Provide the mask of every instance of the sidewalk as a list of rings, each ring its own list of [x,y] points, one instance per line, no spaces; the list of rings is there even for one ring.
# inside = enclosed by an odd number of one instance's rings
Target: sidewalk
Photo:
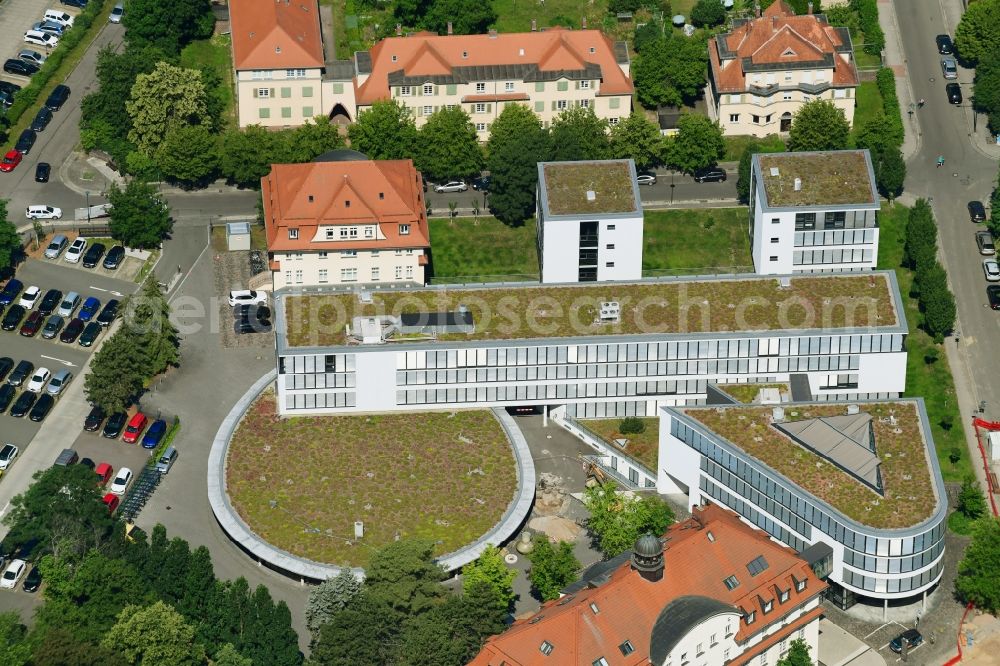
[[[73,150],[59,168],[59,179],[67,188],[81,195],[85,195],[89,192],[91,197],[102,198],[112,183],[124,186],[125,178],[113,170],[102,160],[96,157],[90,157],[85,153]],[[101,202],[96,200],[92,205]]]
[[[884,61],[886,66],[892,69],[895,75],[896,89],[905,131],[904,141],[901,150],[904,160],[909,161],[920,149],[920,131],[919,113],[908,113],[911,108],[916,108],[916,102],[907,72],[906,60],[900,38],[900,31],[897,21],[893,0],[877,0],[879,21],[885,35]]]

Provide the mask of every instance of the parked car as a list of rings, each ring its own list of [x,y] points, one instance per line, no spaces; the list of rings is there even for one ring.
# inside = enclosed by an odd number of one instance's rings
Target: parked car
[[[44,315],[52,314],[56,309],[62,300],[63,295],[61,291],[57,289],[51,289],[46,292],[39,305],[39,311]]]
[[[53,237],[45,251],[44,256],[49,259],[57,259],[68,244],[68,238],[63,234],[58,234]]]
[[[62,299],[57,312],[60,316],[67,317],[72,317],[80,302],[80,297],[78,293],[74,291],[71,291]]]
[[[109,417],[102,431],[103,436],[110,439],[115,439],[120,435],[128,419],[127,412],[116,412]]]
[[[992,310],[1000,310],[1000,285],[989,285],[986,290],[989,304]]]
[[[84,430],[92,432],[98,430],[104,422],[105,416],[104,410],[100,406],[94,405],[86,417],[84,423]]]
[[[73,378],[73,373],[64,368],[56,371],[51,378],[47,387],[46,388],[46,392],[51,395],[56,396],[60,395]]]
[[[63,84],[61,84],[56,86],[50,94],[45,103],[46,107],[53,111],[58,111],[65,103],[67,101],[71,91],[69,87]]]
[[[85,9],[87,5],[87,0],[60,0],[60,3],[67,6]]]
[[[2,161],[0,161],[0,172],[11,172],[19,165],[23,158],[23,155],[18,151],[12,149],[6,153]]]
[[[985,221],[986,217],[986,211],[982,201],[969,201],[967,207],[971,221],[975,223]]]
[[[51,170],[50,164],[45,162],[40,162],[36,165],[35,176],[35,182],[45,183],[49,181]]]
[[[161,474],[167,474],[175,461],[177,457],[177,449],[172,445],[167,447],[155,465],[155,469]]]
[[[37,401],[31,410],[28,416],[30,421],[37,422],[41,422],[48,415],[55,403],[55,398],[51,395],[46,393],[39,396]]]
[[[109,22],[114,23],[120,23],[122,19],[124,12],[124,7],[122,2],[118,2],[113,8],[109,16]]]
[[[77,316],[84,322],[90,322],[99,311],[101,306],[100,300],[92,296],[86,298]]]
[[[945,86],[946,93],[949,103],[956,105],[961,105],[963,98],[960,85],[956,83],[950,83]]]
[[[110,488],[110,492],[116,495],[123,495],[126,491],[131,482],[133,475],[132,471],[126,467],[121,467]]]
[[[73,242],[67,250],[64,259],[69,263],[78,263],[80,260],[87,246],[87,239],[79,237],[73,241]]]
[[[727,177],[726,171],[720,167],[716,166],[709,166],[695,171],[694,176],[694,180],[699,183],[712,182],[722,182],[726,181]]]
[[[12,358],[8,357],[0,357],[0,381],[4,380],[14,366],[14,362]]]
[[[76,451],[72,449],[68,448],[62,450],[55,461],[53,465],[64,466],[69,466],[75,464],[79,461],[82,465],[87,466],[86,461],[90,460],[86,457],[81,462]],[[93,469],[93,463],[91,460],[88,468]]]
[[[0,81],[0,90],[8,94],[13,97],[17,92],[21,90],[21,86],[17,84],[11,82],[5,81]]]
[[[86,324],[78,340],[78,344],[83,347],[91,347],[102,331],[101,325],[93,321]]]
[[[237,290],[229,292],[229,304],[234,307],[238,305],[247,304],[267,304],[267,292],[250,290]]]
[[[78,318],[73,318],[62,332],[59,338],[61,342],[69,344],[74,343],[84,329],[84,323]]]
[[[27,564],[23,559],[14,559],[9,564],[0,579],[0,588],[7,589],[14,589],[25,572]]]
[[[655,174],[649,173],[643,173],[637,175],[637,183],[640,185],[652,185],[657,182],[657,178]]]
[[[996,251],[995,248],[994,241],[991,231],[976,231],[976,241],[980,255],[994,255]]]
[[[120,301],[112,299],[105,304],[96,320],[102,327],[107,327],[113,322],[117,315],[117,309]]]
[[[3,68],[4,72],[11,74],[25,76],[30,76],[37,72],[41,68],[37,64],[17,58],[12,58],[5,61]]]
[[[102,502],[108,509],[109,513],[113,514],[117,509],[120,503],[120,497],[112,492],[109,492],[102,497]]]
[[[32,311],[22,324],[19,332],[21,336],[32,337],[41,329],[44,318],[40,311]]]
[[[36,204],[26,207],[26,219],[61,219],[62,215],[61,208],[42,204]]]
[[[955,58],[942,58],[940,62],[943,75],[945,79],[952,80],[958,78],[957,65]]]
[[[117,245],[111,248],[106,255],[102,264],[103,268],[110,270],[116,270],[120,265],[125,255],[125,250],[123,246]]]
[[[167,429],[166,421],[162,419],[156,419],[150,426],[143,437],[141,443],[142,447],[148,449],[155,449],[162,440],[166,433]]]
[[[26,380],[31,376],[34,371],[34,366],[32,362],[25,360],[21,360],[7,379],[8,384],[17,387],[21,386],[25,380]]]
[[[1000,281],[1000,265],[998,265],[997,261],[993,259],[984,259],[982,263],[985,279],[990,282]]]
[[[479,191],[488,192],[490,188],[491,184],[491,176],[482,176],[475,178],[472,182],[472,186],[474,190]]]
[[[34,31],[46,33],[58,38],[62,36],[66,28],[65,26],[53,21],[43,20],[32,24],[32,30]]]
[[[106,248],[102,243],[95,243],[89,247],[83,258],[82,263],[85,268],[94,268],[104,255]]]
[[[0,322],[0,329],[7,331],[14,331],[19,325],[26,312],[25,308],[18,304],[10,306],[10,307]]]
[[[10,414],[12,417],[19,418],[24,417],[34,406],[38,398],[37,394],[27,391],[23,391],[11,407]]]
[[[20,135],[15,145],[14,149],[18,151],[23,155],[29,154],[37,139],[37,135],[32,129],[24,129]]]
[[[6,470],[13,462],[19,452],[18,447],[10,443],[5,443],[1,449],[0,447],[0,470]]]
[[[19,295],[23,287],[23,283],[16,279],[10,279],[0,293],[0,305],[6,306],[11,304]]]
[[[58,315],[51,315],[48,319],[42,330],[42,339],[54,339],[57,334],[62,330],[65,320]]]
[[[35,393],[40,393],[51,377],[51,373],[46,367],[38,367],[35,371],[27,385],[25,390]]]
[[[42,582],[42,575],[40,569],[35,565],[28,573],[23,582],[22,589],[26,592],[32,593],[38,590]]]
[[[23,49],[19,51],[17,58],[34,64],[40,66],[46,61],[46,57],[40,53],[31,49]]]
[[[63,11],[55,9],[47,9],[43,15],[43,19],[49,21],[61,24],[67,27],[74,25],[74,17],[71,15]]]
[[[952,40],[950,36],[945,34],[939,34],[935,39],[938,53],[942,55],[950,55],[954,53],[954,48]]]
[[[911,650],[922,644],[923,638],[919,631],[915,629],[909,629],[890,641],[889,646],[892,651],[901,654],[904,641],[905,641],[909,650]]]
[[[4,109],[8,109],[13,105],[14,101],[14,93],[10,92],[4,87],[0,88],[0,104]],[[0,81],[0,84],[8,83],[6,82]]]
[[[132,444],[137,442],[142,434],[148,422],[148,418],[141,412],[136,412],[129,421],[126,427],[122,440],[126,443]]]
[[[24,33],[23,38],[24,42],[35,45],[54,48],[58,45],[59,41],[58,37],[48,33],[35,30],[29,30]]]
[[[33,285],[23,291],[17,303],[27,310],[33,309],[39,302],[40,288]]]
[[[1,413],[7,410],[16,394],[16,388],[9,384],[0,385],[0,413]]]
[[[45,130],[53,118],[53,112],[47,108],[43,107],[40,108],[32,122],[30,128],[37,133]]]
[[[443,184],[437,185],[434,188],[435,192],[442,193],[463,192],[467,190],[468,186],[464,181],[458,180],[454,180]]]
[[[108,462],[102,462],[95,467],[95,474],[97,478],[96,484],[102,488],[107,485],[113,475],[113,468]]]

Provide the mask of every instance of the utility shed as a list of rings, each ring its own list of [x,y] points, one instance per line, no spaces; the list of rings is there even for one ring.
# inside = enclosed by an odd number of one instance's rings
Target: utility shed
[[[245,222],[235,222],[231,223],[227,223],[226,228],[227,248],[229,251],[250,250],[251,246],[251,238],[250,225]]]

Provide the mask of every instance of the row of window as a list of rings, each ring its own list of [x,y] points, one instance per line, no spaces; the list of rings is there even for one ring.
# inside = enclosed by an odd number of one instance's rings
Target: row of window
[[[303,106],[301,109],[301,118],[308,119],[313,118],[316,114],[313,106]],[[280,118],[287,119],[293,118],[292,107],[280,107]],[[271,109],[263,107],[258,109],[258,119],[271,119]]]
[[[458,94],[458,84],[446,84],[444,86],[428,83],[419,86],[403,85],[394,87],[394,96],[433,96],[441,94],[441,89],[443,86],[445,95],[453,96]],[[521,83],[526,89],[527,85],[522,82],[506,81],[500,86],[498,81],[493,87],[488,86],[487,82],[474,82],[474,89],[476,94],[482,94],[500,92],[507,93],[518,92],[516,83]],[[593,82],[589,80],[579,80],[574,82],[576,90],[591,90]],[[561,80],[556,82],[556,91],[565,92],[569,90],[569,80]],[[546,92],[546,82],[534,82],[534,92]]]
[[[413,265],[401,266],[396,265],[394,273],[394,280],[412,280],[414,276],[414,269]],[[340,275],[339,282],[358,282],[360,273],[357,267],[340,268]],[[304,284],[304,270],[285,270],[285,285]],[[317,283],[326,284],[330,282],[329,275],[329,270],[324,268],[317,271]],[[375,282],[385,279],[381,276],[380,267],[370,267],[370,281]]]
[[[833,264],[850,263],[873,263],[876,259],[875,249],[849,248],[831,248],[833,249],[793,251],[793,265]]]
[[[702,476],[698,482],[702,493],[735,511],[752,523],[765,531],[778,540],[794,549],[798,552],[804,549],[808,544],[795,536],[781,525],[763,513],[757,510],[750,504],[732,495]]]
[[[356,395],[353,391],[349,393],[290,393],[285,396],[285,410],[310,409],[343,408],[356,407]]]
[[[844,563],[857,569],[872,572],[886,574],[898,574],[917,570],[929,566],[941,556],[944,550],[944,540],[938,542],[929,549],[917,555],[894,558],[880,557],[868,555],[863,555],[851,549],[844,548]]]
[[[571,403],[566,405],[566,415],[572,418],[588,419],[595,418],[620,418],[628,416],[657,416],[656,406],[658,401],[652,400],[631,401],[627,400],[610,402],[589,402]],[[672,396],[670,402],[681,404],[695,404],[704,402],[704,398],[696,398],[690,395],[683,396]]]
[[[341,239],[349,239],[357,237],[357,228],[352,227],[343,227],[340,232]],[[398,233],[405,236],[410,234],[411,225],[408,223],[398,224]],[[287,227],[288,239],[295,240],[299,238],[299,229],[296,227]],[[326,240],[333,240],[333,229],[326,229]],[[366,227],[366,238],[372,238]],[[354,229],[354,235],[350,236],[352,228]],[[397,256],[401,250],[396,250]],[[348,200],[347,206],[348,208],[350,203]],[[377,254],[377,251],[373,251],[373,254]],[[300,257],[302,253],[298,253]],[[346,229],[346,236],[344,229]]]
[[[283,261],[302,261],[305,257],[305,252],[288,252],[286,253],[277,253],[276,256]],[[394,249],[394,256],[412,256],[418,250],[412,249]],[[358,250],[343,250],[338,251],[341,257],[350,258],[358,256]],[[367,251],[362,251],[363,255],[368,257],[377,258],[381,256],[380,250],[369,250]],[[329,257],[330,251],[319,251],[315,253],[316,258],[324,260]],[[296,239],[297,237],[297,228],[296,230]],[[313,256],[311,252],[309,256]]]
[[[452,403],[500,402],[510,401],[529,402],[555,400],[653,395],[648,391],[656,386],[657,382],[622,382],[606,384],[547,384],[537,385],[499,386],[397,391],[396,405]],[[677,381],[678,393],[686,394],[705,393],[707,383],[703,380]]]
[[[274,75],[277,70],[253,70],[251,75],[253,80],[269,80],[274,78]],[[306,78],[306,69],[285,69],[285,77],[289,79]],[[318,70],[316,70],[317,75],[318,77]],[[277,47],[280,51],[280,47]]]
[[[753,488],[748,484],[729,472],[713,461],[703,457],[700,462],[700,468],[706,474],[735,493],[737,497],[749,500],[752,505],[762,508],[769,514],[773,516],[809,541],[812,536],[812,528],[808,523],[788,509]]]
[[[842,583],[866,591],[880,593],[902,593],[926,589],[932,582],[938,579],[943,568],[943,559],[933,567],[916,576],[905,578],[874,578],[857,573],[845,568],[843,572]]]
[[[876,230],[869,228],[863,229],[851,229],[843,231],[829,231],[801,232],[795,233],[793,243],[795,247],[829,246],[833,245],[874,244],[876,240]]]
[[[745,103],[760,106],[766,106],[779,100],[776,95],[758,95],[750,93],[744,95],[736,94],[728,95],[729,104],[738,104]],[[799,100],[807,102],[824,97],[824,93],[810,93],[791,90],[781,91],[781,101],[795,101]],[[851,89],[834,89],[832,99],[845,99],[851,97]],[[750,85],[777,85],[777,82],[773,80],[773,76],[769,74],[772,80],[766,84],[754,82]],[[791,78],[785,77],[785,84],[792,83]],[[823,79],[817,78],[816,84],[825,83]],[[812,83],[803,79],[802,83]]]
[[[288,99],[293,96],[293,89],[290,87],[282,87],[278,89],[261,87],[253,89],[253,97],[259,99],[271,99],[275,98]],[[299,89],[299,96],[303,98],[309,98],[313,97],[313,87],[309,86],[304,86]]]
[[[563,364],[581,364],[698,359],[744,359],[760,357],[815,356],[846,354],[886,353],[903,351],[904,336],[900,334],[857,334],[851,335],[744,338],[716,340],[627,343],[603,343],[580,345],[564,345],[408,351],[396,353],[396,370],[524,366]]]
[[[355,388],[356,374],[352,373],[329,373],[307,374],[284,374],[283,388],[288,389],[330,389]]]
[[[868,210],[851,210],[847,211],[826,211],[821,219],[818,212],[795,213],[795,231],[811,231],[818,230],[823,231],[834,230],[874,228],[877,224],[877,212]],[[780,218],[772,218],[772,223],[780,222]]]
[[[286,374],[348,372],[355,372],[355,354],[319,354],[317,355],[297,355],[279,356],[278,365],[279,374]]]

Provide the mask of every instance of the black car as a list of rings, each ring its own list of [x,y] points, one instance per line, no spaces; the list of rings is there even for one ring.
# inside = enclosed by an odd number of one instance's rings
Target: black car
[[[125,254],[125,250],[123,246],[117,245],[110,249],[104,259],[102,266],[108,270],[115,270],[120,266]]]
[[[4,380],[14,366],[14,362],[12,358],[8,357],[0,357],[0,381]]]
[[[77,464],[92,470],[96,469],[96,463],[92,459],[88,457],[83,457],[85,458],[80,459]]]
[[[234,319],[241,319],[249,317],[253,317],[260,321],[269,321],[271,317],[271,309],[265,305],[259,305],[241,304],[233,308]]]
[[[104,426],[102,433],[104,437],[112,439],[117,438],[123,430],[128,419],[127,412],[117,412],[110,416]]]
[[[40,303],[38,310],[40,313],[47,316],[53,312],[60,304],[64,295],[59,289],[49,289],[45,294]]]
[[[483,176],[476,178],[472,181],[472,188],[477,191],[481,191],[488,192],[490,188],[491,182],[491,176]]]
[[[36,64],[16,58],[12,58],[5,61],[3,68],[4,72],[11,74],[26,76],[30,76],[38,72],[39,68]]]
[[[116,318],[119,301],[115,299],[110,299],[104,306],[97,318],[96,321],[100,326],[105,327],[109,326],[114,320]]]
[[[62,329],[65,323],[63,317],[56,315],[52,315],[47,321],[42,331],[42,339],[53,339]]]
[[[77,338],[83,330],[85,324],[78,318],[73,318],[62,332],[59,338],[61,342],[69,344],[75,342]]]
[[[106,249],[105,245],[99,243],[95,243],[90,245],[83,258],[82,263],[85,268],[94,268],[104,255]]]
[[[727,177],[725,170],[717,166],[712,166],[696,170],[694,174],[694,180],[699,183],[710,182],[722,182],[726,181]]]
[[[94,405],[88,414],[85,419],[84,426],[84,430],[93,432],[99,429],[103,423],[105,418],[105,411],[99,406]]]
[[[939,55],[950,55],[954,53],[954,48],[952,40],[950,36],[945,34],[936,35],[935,39]]]
[[[979,201],[971,201],[966,205],[972,222],[983,222],[986,218],[986,212],[983,203]]]
[[[28,378],[34,373],[34,366],[32,362],[25,360],[21,360],[7,379],[7,383],[12,386],[18,387]]]
[[[36,165],[35,176],[35,182],[44,183],[49,181],[51,167],[49,163],[44,162],[40,162]]]
[[[53,118],[53,114],[51,110],[42,106],[36,114],[30,128],[36,132],[40,132],[45,130]]]
[[[38,567],[34,566],[24,579],[22,586],[23,590],[30,593],[36,592],[40,587],[42,580],[42,576]]]
[[[87,0],[60,0],[61,4],[68,6],[82,9],[86,8],[87,4]]]
[[[19,418],[25,416],[34,406],[38,398],[38,394],[28,391],[24,391],[16,400],[10,410],[10,415]]]
[[[47,99],[44,106],[53,111],[58,111],[64,104],[67,100],[70,94],[70,89],[67,85],[60,84],[54,88],[52,92]]]
[[[991,309],[1000,310],[1000,285],[994,285],[996,284],[987,286],[986,291]]]
[[[17,92],[21,90],[21,86],[10,82],[4,81],[0,81],[0,91],[4,92],[13,97]]]
[[[9,384],[3,384],[0,388],[0,413],[4,413],[10,405],[16,393],[16,388]]]
[[[948,102],[954,105],[961,105],[963,98],[960,85],[956,83],[950,83],[945,86]]]
[[[911,650],[922,644],[923,638],[919,631],[915,629],[909,629],[890,641],[889,646],[891,650],[901,654],[904,640],[907,644],[908,650]]]
[[[55,399],[50,393],[43,393],[38,399],[36,403],[28,415],[30,420],[34,422],[41,422],[49,413],[55,403]]]
[[[13,304],[9,309],[0,322],[0,329],[7,331],[15,330],[24,316],[26,311],[24,307],[18,304]]]
[[[24,129],[20,135],[14,149],[25,155],[28,155],[37,138],[37,133],[30,129]]]
[[[84,328],[82,333],[79,338],[78,343],[80,346],[89,347],[93,345],[102,330],[101,325],[96,322],[90,321]]]
[[[14,102],[14,98],[13,94],[5,90],[0,90],[0,104],[5,108],[10,108]]]

